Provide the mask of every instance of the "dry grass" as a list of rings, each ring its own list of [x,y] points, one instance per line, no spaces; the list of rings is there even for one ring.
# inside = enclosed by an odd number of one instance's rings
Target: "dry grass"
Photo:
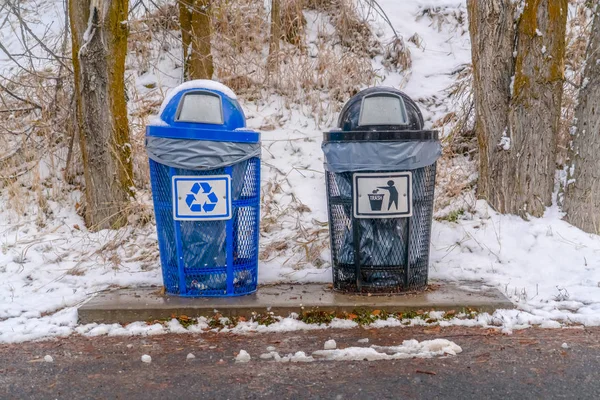
[[[311,210],[296,197],[291,190],[291,185],[288,180],[287,175],[280,171],[274,171],[276,176],[263,185],[261,192],[261,236],[271,241],[262,240],[263,245],[258,258],[265,263],[276,258],[283,258],[283,264],[296,269],[302,269],[307,264],[319,268],[328,262],[322,257],[329,245],[329,231],[327,223],[306,218]],[[279,237],[273,233],[277,232],[292,236]],[[281,204],[283,195],[287,194],[285,204]]]
[[[467,17],[467,11],[465,7],[439,6],[433,7],[424,7],[417,17],[417,21],[426,18],[430,21],[430,26],[437,28],[439,32],[445,27],[450,27],[451,29],[459,31],[460,35],[468,33],[468,28],[466,23]]]
[[[267,99],[273,95],[282,96],[286,106],[301,105],[303,112],[315,118],[319,126],[329,124],[346,99],[365,86],[372,84],[376,77],[371,64],[371,56],[385,53],[391,68],[406,68],[410,63],[403,43],[395,43],[385,50],[371,30],[369,22],[353,0],[283,0],[281,13],[283,37],[280,53],[276,56],[280,66],[274,70],[267,67],[267,56],[270,31],[268,10],[257,0],[214,0],[211,8],[215,77],[249,100]],[[77,138],[73,136],[75,131],[72,98],[73,86],[70,72],[50,63],[44,70],[19,72],[10,78],[0,77],[0,82],[25,101],[21,101],[0,92],[0,110],[7,121],[0,126],[0,145],[6,149],[16,149],[15,153],[5,152],[0,158],[2,169],[0,186],[12,185],[12,180],[26,174],[37,166],[44,156],[61,152],[61,158],[51,157],[52,174],[61,178],[59,184],[81,184],[83,180]],[[178,24],[179,13],[175,1],[162,1],[138,6],[129,23],[130,32],[126,82],[129,101],[131,134],[134,162],[134,177],[137,188],[149,189],[149,175],[144,145],[145,127],[150,115],[156,114],[164,95],[161,81],[150,82],[142,89],[136,85],[137,76],[158,72],[166,76],[177,72],[160,70],[164,59],[172,59],[175,67],[181,66],[180,34]],[[55,52],[68,60],[71,52],[59,34],[55,39]],[[308,23],[317,33],[307,37]],[[61,79],[55,79],[58,72]]]
[[[477,179],[478,145],[474,129],[474,104],[472,82],[472,66],[468,64],[458,67],[453,73],[455,81],[445,92],[445,100],[456,105],[455,111],[450,112],[433,124],[433,129],[439,129],[443,144],[443,152],[438,164],[436,184],[435,217],[439,219],[446,219],[450,216],[459,213],[473,211],[476,203],[475,190]]]
[[[270,68],[267,55],[270,37],[269,10],[256,0],[214,0],[211,9],[215,78],[230,87],[241,97],[251,101],[268,101],[272,95],[280,96],[286,107],[299,107],[308,116],[315,119],[317,125],[328,125],[347,99],[365,86],[372,84],[376,77],[372,67],[371,56],[378,53],[383,54],[384,50],[371,31],[368,21],[362,17],[353,0],[309,1],[283,0],[281,14],[283,35],[279,53],[276,57],[279,68]],[[127,60],[128,75],[127,84],[129,97],[131,137],[134,161],[134,176],[137,188],[149,189],[149,174],[144,142],[145,128],[149,116],[157,113],[164,94],[161,81],[151,82],[143,88],[136,86],[135,70],[140,77],[144,73],[173,75],[174,71],[164,71],[160,61],[168,58],[175,67],[182,67],[181,47],[177,7],[170,2],[157,8],[148,8],[138,13],[130,23],[129,52]],[[275,129],[281,125],[275,119],[267,129]],[[317,33],[307,37],[308,23]]]

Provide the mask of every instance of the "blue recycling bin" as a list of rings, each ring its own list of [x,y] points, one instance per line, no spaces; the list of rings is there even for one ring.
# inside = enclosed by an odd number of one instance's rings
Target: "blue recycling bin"
[[[229,88],[214,81],[198,80],[184,83],[172,91],[162,104],[159,118],[148,125],[146,135],[146,147],[149,158],[151,181],[163,278],[166,293],[186,297],[220,297],[245,295],[255,292],[257,288],[260,196],[260,162],[261,146],[259,133],[246,129],[245,115],[234,94]]]

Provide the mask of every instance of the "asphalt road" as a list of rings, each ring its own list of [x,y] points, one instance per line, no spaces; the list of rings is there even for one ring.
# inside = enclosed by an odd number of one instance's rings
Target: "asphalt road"
[[[552,399],[600,399],[600,329],[523,330],[506,335],[487,330],[456,328],[444,329],[410,328],[390,328],[373,330],[355,329],[238,336],[208,333],[144,337],[88,338],[73,336],[69,338],[44,342],[0,346],[0,399],[182,399],[192,398],[215,399]],[[407,339],[448,338],[463,347],[463,353],[454,357],[384,361],[290,363],[284,364],[258,359],[268,346],[275,346],[281,355],[304,350],[307,354],[322,348],[324,342],[332,337],[339,347],[378,345],[396,345]],[[243,348],[254,358],[247,364],[235,363],[234,357]],[[153,356],[150,364],[140,362],[144,353]],[[53,363],[43,362],[44,355],[53,356]],[[369,338],[369,344],[356,343],[361,338]],[[189,352],[195,355],[195,359],[185,360]]]

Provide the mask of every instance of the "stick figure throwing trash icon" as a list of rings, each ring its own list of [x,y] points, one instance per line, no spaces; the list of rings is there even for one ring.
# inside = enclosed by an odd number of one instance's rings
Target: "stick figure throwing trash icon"
[[[378,187],[378,189],[388,190],[390,195],[389,197],[388,210],[388,211],[391,210],[392,204],[396,204],[395,205],[396,210],[398,210],[398,202],[399,194],[397,188],[395,187],[395,183],[393,180],[389,180],[387,183],[388,186],[384,187]]]

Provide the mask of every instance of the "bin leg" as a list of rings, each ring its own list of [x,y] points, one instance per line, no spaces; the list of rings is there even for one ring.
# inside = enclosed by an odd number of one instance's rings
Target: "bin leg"
[[[360,224],[358,223],[358,219],[353,218],[352,221],[353,230],[354,252],[354,258],[356,278],[356,283],[358,292],[361,292],[362,288],[361,258],[360,257],[360,238],[361,240],[360,231]]]
[[[234,294],[234,231],[234,223],[235,219],[234,217],[235,213],[232,209],[232,217],[226,223],[226,256],[227,268],[226,266],[227,274],[227,294],[230,295]],[[230,176],[230,179],[233,179],[232,174],[233,167],[225,167],[225,173]],[[234,194],[230,193],[230,197]]]
[[[185,266],[184,262],[182,241],[181,232],[181,225],[180,221],[174,219],[174,229],[176,245],[177,260],[178,264],[179,288],[179,294],[183,295],[187,294],[186,282],[185,277]],[[173,177],[176,173],[175,168],[171,167],[169,169],[170,180],[172,181]]]
[[[412,216],[407,219],[407,229],[405,253],[404,279],[404,286],[403,290],[408,290],[409,281],[410,263],[410,256],[409,252],[410,250],[411,230],[411,226]]]

